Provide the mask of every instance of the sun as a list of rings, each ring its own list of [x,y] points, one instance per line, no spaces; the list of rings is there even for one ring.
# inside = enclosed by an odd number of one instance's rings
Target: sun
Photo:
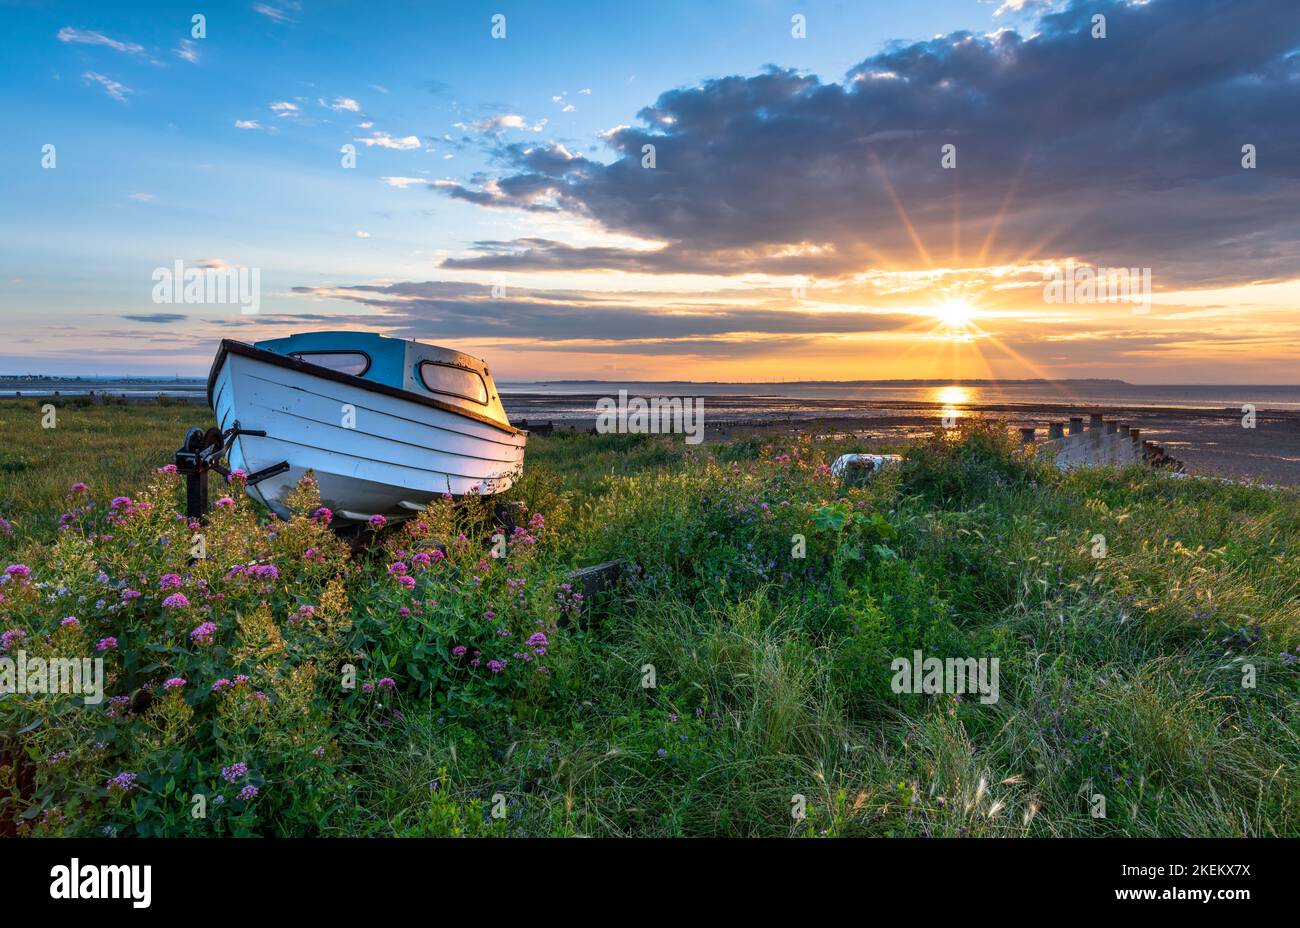
[[[951,298],[937,304],[933,311],[933,315],[948,329],[952,331],[960,331],[966,329],[970,324],[974,316],[974,311],[970,304],[959,298]]]

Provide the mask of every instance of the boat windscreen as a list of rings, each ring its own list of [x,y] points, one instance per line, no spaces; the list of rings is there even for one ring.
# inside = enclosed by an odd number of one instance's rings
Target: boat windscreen
[[[333,370],[355,376],[362,376],[370,368],[370,359],[368,355],[361,352],[328,351],[303,351],[290,353],[290,357]]]
[[[419,370],[422,381],[430,391],[471,400],[480,404],[486,404],[488,400],[487,389],[483,379],[477,372],[454,365],[438,362],[425,361],[420,364]]]

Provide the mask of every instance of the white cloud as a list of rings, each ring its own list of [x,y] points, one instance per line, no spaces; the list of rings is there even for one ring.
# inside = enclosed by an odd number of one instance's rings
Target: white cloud
[[[292,21],[285,11],[278,7],[269,4],[261,3],[253,4],[252,10],[278,23],[283,23]],[[293,4],[294,8],[296,8],[296,4]]]
[[[358,124],[358,128],[365,129],[369,129],[373,127],[374,123],[368,120]]]
[[[1037,6],[1041,6],[1049,8],[1052,6],[1053,0],[1003,0],[1001,6],[994,12],[993,17],[999,17],[1006,13],[1021,13],[1026,7]]]
[[[576,107],[571,104],[567,104],[562,108],[562,112],[567,113],[575,111]]]
[[[235,128],[242,129],[261,129],[260,123],[256,120],[236,120],[234,124]]]
[[[121,102],[126,102],[125,94],[134,93],[131,89],[120,83],[96,72],[85,72],[82,78],[88,82],[98,82],[110,97]]]
[[[300,111],[299,105],[286,101],[281,101],[270,104],[270,109],[278,114],[281,118],[286,117],[296,117]]]
[[[421,178],[394,176],[379,177],[383,183],[388,186],[400,189],[407,189],[412,186],[419,185],[423,185],[428,183],[427,179]]]
[[[381,85],[371,85],[374,90],[381,93],[388,94],[389,90],[385,87]]]
[[[359,104],[356,100],[349,98],[336,97],[333,104],[330,104],[330,108],[336,111],[341,111],[360,112],[360,108]]]
[[[175,50],[175,54],[182,59],[194,63],[198,63],[199,59],[199,55],[195,44],[192,40],[185,39],[180,42],[180,46]]]
[[[368,138],[357,138],[353,140],[364,144],[368,147],[375,146],[398,150],[409,150],[418,148],[420,144],[419,138],[414,135],[395,139],[386,132],[376,131]]]
[[[102,45],[127,54],[145,54],[145,48],[139,44],[115,40],[98,32],[77,29],[70,27],[64,27],[57,33],[57,37],[61,42],[83,44]]]
[[[362,230],[357,230],[354,235],[358,238],[365,239],[370,238],[370,233]]]
[[[467,124],[463,123],[455,123],[458,128],[467,129],[480,134],[495,135],[507,130],[516,130],[540,132],[546,127],[547,120],[543,118],[530,126],[523,116],[516,114],[505,114],[500,116],[490,117]]]
[[[579,94],[586,95],[591,95],[592,93],[591,88],[583,88],[578,91]]]
[[[128,198],[134,201],[141,202],[148,202],[153,200],[154,196],[151,194],[143,192],[136,192],[128,195]]]

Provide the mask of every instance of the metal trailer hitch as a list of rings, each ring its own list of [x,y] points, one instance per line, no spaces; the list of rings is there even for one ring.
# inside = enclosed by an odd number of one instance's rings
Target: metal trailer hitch
[[[234,439],[240,436],[267,437],[264,430],[243,429],[237,421],[224,432],[215,427],[205,430],[195,427],[187,431],[182,447],[175,452],[175,465],[178,473],[186,477],[186,516],[191,519],[202,518],[209,508],[207,474],[211,470],[229,479],[230,470],[219,462],[227,453]],[[247,475],[244,482],[249,486],[288,470],[290,466],[286,460]]]

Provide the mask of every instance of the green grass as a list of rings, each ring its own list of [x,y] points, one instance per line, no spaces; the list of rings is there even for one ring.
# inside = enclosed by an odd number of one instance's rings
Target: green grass
[[[460,526],[472,537],[463,573],[439,580],[432,569],[409,594],[392,584],[384,565],[417,547],[409,537],[354,561],[301,569],[292,553],[325,537],[304,520],[250,550],[246,527],[221,538],[232,564],[255,554],[281,568],[268,610],[287,643],[284,660],[251,654],[252,631],[234,621],[258,605],[215,565],[210,589],[226,588],[229,599],[209,609],[227,652],[172,646],[153,676],[182,673],[203,684],[244,665],[270,694],[273,709],[303,701],[298,715],[272,713],[252,735],[215,716],[198,687],[112,729],[106,757],[76,755],[77,777],[45,775],[38,765],[89,724],[72,714],[21,735],[27,715],[0,701],[0,815],[21,833],[354,834],[377,835],[1264,835],[1300,836],[1300,500],[1295,492],[1178,479],[1140,468],[1060,474],[1024,457],[998,428],[975,428],[914,446],[904,467],[845,491],[821,468],[851,444],[779,438],[691,448],[673,438],[567,435],[531,439],[524,480],[511,492],[547,523],[519,572],[540,595],[519,604],[468,579],[483,527],[469,507],[428,517],[446,539]],[[153,553],[146,525],[107,542],[59,538],[55,527],[71,482],[87,481],[96,500],[140,493],[202,410],[159,406],[63,408],[57,429],[44,432],[34,403],[0,405],[0,513],[16,530],[0,540],[0,557],[32,565],[34,579],[80,588],[96,570],[154,581],[166,569],[201,570]],[[449,644],[493,633],[483,609],[515,615],[522,627],[552,621],[548,676],[485,677],[443,665]],[[998,657],[1000,700],[892,692],[890,661],[918,650],[936,657]],[[209,789],[215,766],[242,758],[257,768],[262,795],[209,825],[186,820],[183,796]],[[588,604],[580,620],[557,619],[550,592],[568,569],[615,557],[634,565],[621,592]],[[308,662],[323,675],[346,659],[358,662],[360,679],[397,678],[392,706],[285,681]],[[77,616],[98,635],[169,638],[165,617],[148,594],[130,620],[83,602]],[[285,620],[301,602],[324,603],[330,577],[346,589],[351,628],[307,638]],[[72,606],[32,601],[0,619],[49,634]],[[139,770],[142,786],[128,803],[97,785],[120,770]],[[294,783],[303,745],[328,743],[327,767]],[[179,715],[174,756],[140,738],[169,720],[158,707]],[[413,599],[439,604],[400,619],[395,610]],[[1089,814],[1103,796],[1106,817]]]
[[[98,406],[67,398],[59,400],[0,399],[0,516],[16,524],[24,534],[34,537],[51,537],[69,486],[78,481],[113,488],[128,496],[143,487],[156,467],[171,462],[188,428],[216,425],[208,408],[184,403]],[[52,402],[56,405],[54,428],[42,428],[44,404]]]

